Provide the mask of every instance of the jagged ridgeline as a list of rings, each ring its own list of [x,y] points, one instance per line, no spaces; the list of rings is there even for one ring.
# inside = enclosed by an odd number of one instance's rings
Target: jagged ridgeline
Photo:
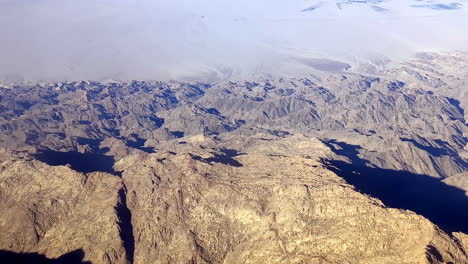
[[[63,263],[135,263],[467,263],[468,237],[468,158],[467,139],[468,75],[464,67],[468,64],[468,55],[461,53],[446,54],[420,54],[413,60],[371,76],[353,73],[319,73],[302,78],[268,79],[260,78],[248,81],[226,81],[214,84],[200,83],[135,81],[119,82],[5,83],[0,85],[0,233],[0,255],[16,263]]]

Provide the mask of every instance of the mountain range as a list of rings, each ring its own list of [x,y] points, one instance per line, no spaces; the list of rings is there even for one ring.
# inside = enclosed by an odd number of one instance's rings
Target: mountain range
[[[400,64],[358,73],[345,67],[333,71],[317,70],[302,77],[272,78],[260,77],[250,80],[231,79],[219,82],[135,81],[1,82],[0,87],[0,246],[0,256],[15,263],[346,263],[468,263],[468,134],[467,54],[462,52],[440,53],[425,52]]]

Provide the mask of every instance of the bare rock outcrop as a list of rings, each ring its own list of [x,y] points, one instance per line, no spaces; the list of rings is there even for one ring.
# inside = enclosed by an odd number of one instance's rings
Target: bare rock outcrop
[[[2,149],[0,153],[1,158],[0,179],[0,209],[2,213],[0,217],[0,249],[18,252],[38,252],[50,258],[57,258],[71,251],[82,250],[86,253],[85,259],[97,263],[126,263],[126,253],[119,235],[119,219],[115,209],[118,205],[118,192],[122,187],[120,180],[114,176],[103,173],[93,173],[85,175],[64,166],[52,167],[32,159],[28,155],[12,153]]]
[[[409,211],[387,208],[379,201],[359,193],[323,165],[312,153],[327,154],[326,146],[317,140],[294,137],[270,143],[268,149],[253,147],[231,155],[218,155],[201,157],[187,152],[176,154],[166,153],[131,156],[118,162],[116,166],[123,171],[123,180],[128,189],[127,204],[132,213],[135,242],[135,263],[347,263],[463,263],[467,261],[465,249],[429,221]],[[309,155],[292,155],[282,150],[285,145],[302,151]]]

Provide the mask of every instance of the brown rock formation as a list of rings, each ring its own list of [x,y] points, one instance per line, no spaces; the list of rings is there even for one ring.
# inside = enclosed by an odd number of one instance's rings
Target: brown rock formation
[[[1,149],[0,192],[0,209],[2,213],[0,217],[0,241],[1,249],[19,252],[38,252],[52,258],[57,258],[69,252],[79,249],[85,250],[87,260],[91,260],[95,263],[125,263],[126,255],[119,233],[119,220],[115,208],[119,205],[118,192],[122,187],[121,181],[113,175],[102,173],[94,173],[86,174],[78,173],[65,166],[52,167],[32,159],[26,155],[12,153]]]
[[[24,252],[38,252],[55,259],[67,252],[82,248],[86,259],[94,263],[220,263],[463,263],[467,260],[462,233],[460,240],[450,237],[426,219],[409,211],[387,208],[378,200],[359,193],[342,179],[325,167],[319,158],[334,156],[328,147],[316,139],[298,136],[270,140],[266,148],[262,135],[247,138],[232,137],[230,141],[243,149],[234,151],[206,138],[191,138],[187,144],[170,147],[181,153],[133,154],[119,161],[115,167],[122,172],[122,178],[103,173],[79,174],[63,166],[51,167],[23,156],[2,151],[3,168],[0,173],[1,203],[5,213],[1,218],[3,236],[0,244],[3,249]],[[297,150],[294,154],[289,153],[291,148]],[[244,148],[235,142],[244,142]]]

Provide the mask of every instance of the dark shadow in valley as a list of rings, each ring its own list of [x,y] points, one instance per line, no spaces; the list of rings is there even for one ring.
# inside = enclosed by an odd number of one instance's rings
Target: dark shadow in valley
[[[203,158],[198,156],[194,156],[194,159],[197,160],[204,162],[211,163],[211,162],[224,164],[227,165],[235,167],[243,167],[243,164],[236,160],[234,157],[242,155],[245,153],[241,153],[236,150],[232,149],[220,149],[219,152],[221,153],[215,152],[210,152],[213,156],[209,158]]]
[[[215,155],[205,160],[208,162],[222,163],[223,164],[232,166],[237,167],[243,167],[243,164],[242,164],[233,157],[239,156],[244,154],[237,151],[238,150],[230,149],[220,149],[219,151],[223,154],[219,154],[214,152],[211,153]]]
[[[97,172],[106,172],[120,176],[120,172],[114,170],[113,166],[115,162],[114,157],[105,155],[102,153],[83,153],[76,151],[61,152],[48,149],[43,149],[34,155],[34,158],[47,164],[52,166],[69,165],[73,170],[84,173]]]
[[[427,152],[431,154],[432,156],[439,157],[446,155],[455,155],[456,153],[445,148],[439,148],[437,147],[424,145],[417,142],[416,140],[407,138],[400,137],[400,140],[404,142],[409,142],[411,143],[418,148]]]
[[[185,133],[181,131],[171,131],[170,133],[176,138],[180,138],[184,137]]]
[[[459,166],[464,169],[468,169],[468,162],[467,162],[459,156],[458,152],[451,148],[448,142],[438,139],[433,141],[441,147],[437,147],[427,144],[424,145],[420,143],[413,139],[406,138],[400,137],[403,142],[410,142],[416,147],[427,152],[431,155],[437,157],[448,156]],[[459,145],[465,146],[467,142],[463,138]]]
[[[437,248],[431,245],[428,245],[426,249],[426,256],[428,261],[429,259],[429,263],[443,263],[444,259],[443,257]],[[454,264],[453,262],[449,262],[448,264]]]
[[[155,149],[153,147],[149,147],[145,146],[146,140],[146,139],[141,138],[136,134],[131,134],[131,136],[135,139],[133,140],[130,139],[126,140],[126,145],[133,148],[138,149],[145,152],[150,153],[155,153]],[[122,140],[125,140],[123,137]]]
[[[127,206],[126,195],[126,189],[120,189],[118,193],[119,201],[115,208],[119,221],[118,223],[119,227],[120,236],[123,242],[123,244],[126,254],[127,259],[129,263],[133,263],[134,259],[135,245],[135,241],[133,231],[132,220],[132,216],[131,212]]]
[[[461,105],[460,101],[453,98],[449,98],[447,97],[448,102],[458,110],[463,117],[465,113],[465,111],[461,106]]]
[[[115,161],[114,157],[106,155],[105,154],[110,148],[100,148],[101,140],[97,139],[81,138],[76,138],[77,143],[87,147],[87,151],[83,153],[75,150],[65,151],[67,152],[58,151],[46,148],[39,149],[37,153],[33,155],[36,159],[45,163],[51,166],[69,165],[73,170],[84,173],[99,172],[105,172],[120,176],[122,172],[116,171],[113,168]]]
[[[438,179],[430,176],[417,174],[405,171],[368,167],[369,161],[362,159],[358,156],[360,148],[362,147],[332,140],[325,142],[336,154],[347,157],[352,163],[339,160],[323,160],[329,169],[333,171],[343,178],[350,184],[354,186],[359,191],[381,200],[389,207],[411,210],[427,218],[447,232],[460,231],[466,233],[468,232],[468,198],[463,190],[446,184],[442,182]]]
[[[84,261],[84,257],[85,255],[83,249],[78,249],[67,253],[63,255],[56,259],[50,259],[43,255],[36,253],[18,253],[10,251],[0,250],[0,263],[15,264],[93,264],[88,261]]]

